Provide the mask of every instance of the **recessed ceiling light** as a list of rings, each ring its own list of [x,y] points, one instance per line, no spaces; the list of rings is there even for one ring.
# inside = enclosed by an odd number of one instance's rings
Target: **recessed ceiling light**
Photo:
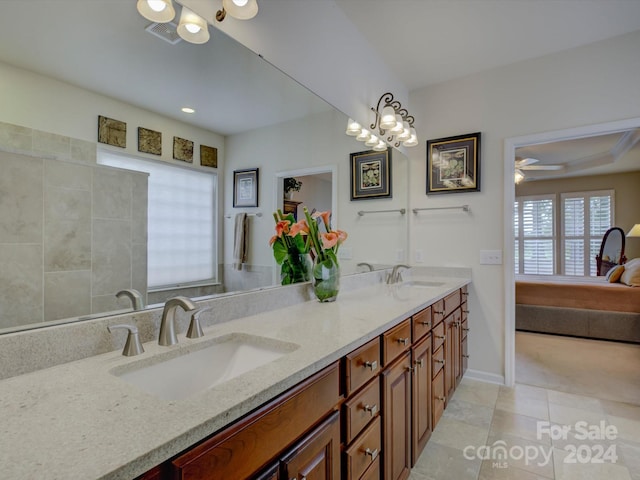
[[[195,113],[195,110],[193,108],[189,107],[183,107],[181,110],[182,112],[190,114]]]

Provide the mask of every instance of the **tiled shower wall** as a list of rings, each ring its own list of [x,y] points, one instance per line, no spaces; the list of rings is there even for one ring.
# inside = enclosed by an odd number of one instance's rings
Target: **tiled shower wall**
[[[133,288],[146,295],[147,252],[147,174],[100,166],[96,162],[96,143],[89,142],[0,122],[0,328],[10,327],[127,308],[129,301],[115,299],[115,292],[125,288]]]

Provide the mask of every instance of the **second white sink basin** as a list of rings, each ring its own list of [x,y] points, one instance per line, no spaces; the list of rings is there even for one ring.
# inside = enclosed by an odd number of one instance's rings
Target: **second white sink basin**
[[[202,347],[181,354],[174,352],[141,361],[135,364],[112,370],[112,374],[146,392],[166,400],[174,400],[183,399],[211,388],[275,360],[299,348],[297,345],[268,338],[238,333],[228,335],[203,343]]]

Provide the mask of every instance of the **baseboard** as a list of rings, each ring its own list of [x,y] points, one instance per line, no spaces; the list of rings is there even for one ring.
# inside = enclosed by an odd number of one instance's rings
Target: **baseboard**
[[[465,374],[464,377],[468,379],[473,380],[481,381],[487,383],[491,383],[500,385],[504,385],[505,381],[504,376],[486,372],[476,370],[468,369]]]

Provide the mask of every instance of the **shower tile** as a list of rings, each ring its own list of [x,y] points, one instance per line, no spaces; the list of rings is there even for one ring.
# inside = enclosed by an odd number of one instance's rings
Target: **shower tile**
[[[52,133],[37,130],[33,130],[33,152],[49,156],[53,155],[57,157],[70,158],[70,147],[71,141],[70,137],[60,135]]]
[[[6,148],[14,150],[19,150],[29,152],[32,150],[32,129],[29,128],[2,122],[0,122],[0,146]]]
[[[94,169],[93,184],[93,214],[94,218],[112,219],[131,219],[131,212],[132,190],[131,176],[126,172],[115,169],[105,167]]]
[[[94,296],[111,294],[113,295],[122,288],[128,288],[131,284],[131,259],[132,251],[130,239],[131,235],[131,226],[129,221],[101,219],[94,219],[93,228],[92,269],[93,273],[92,280]]]
[[[97,143],[71,138],[70,148],[72,160],[91,165],[95,165],[97,162]]]
[[[42,322],[43,318],[42,301],[43,292],[42,269],[42,245],[4,245],[0,244],[0,289],[0,328]]]
[[[46,273],[44,277],[44,317],[45,321],[62,319],[86,315],[90,310],[90,299],[91,291],[90,280],[91,274],[89,270],[83,271],[61,272]]]
[[[44,249],[45,255],[45,272],[80,270],[89,270],[91,267],[91,225],[88,220],[83,221],[79,220],[63,220],[61,221],[54,221],[47,223],[45,228],[46,242]]]

